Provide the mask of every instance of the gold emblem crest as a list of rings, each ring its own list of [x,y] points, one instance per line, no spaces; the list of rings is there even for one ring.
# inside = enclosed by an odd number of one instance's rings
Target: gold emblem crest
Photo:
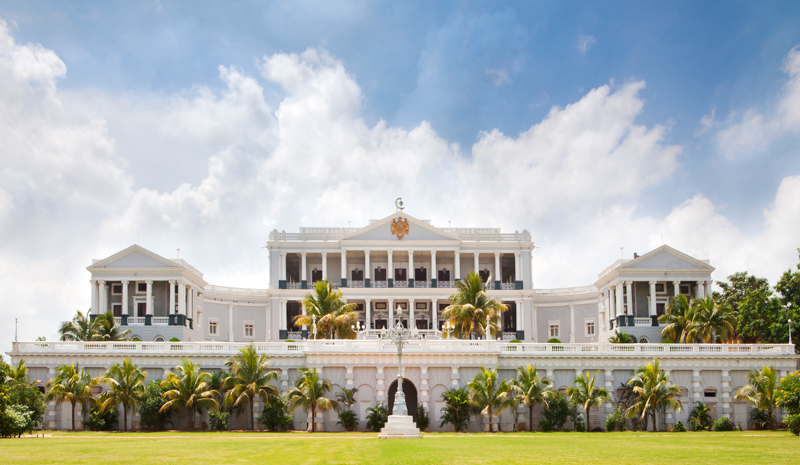
[[[392,234],[396,236],[398,240],[402,240],[404,236],[408,235],[409,231],[409,225],[407,219],[403,219],[399,217],[397,219],[393,219],[390,230]]]

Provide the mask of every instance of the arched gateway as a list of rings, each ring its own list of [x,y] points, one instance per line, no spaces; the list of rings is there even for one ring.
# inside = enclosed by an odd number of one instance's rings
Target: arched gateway
[[[405,395],[407,408],[409,415],[416,416],[418,405],[418,401],[417,390],[413,383],[407,379],[403,378],[403,391]],[[389,414],[392,414],[396,394],[398,385],[396,380],[390,384],[388,395],[389,402],[388,403]]]

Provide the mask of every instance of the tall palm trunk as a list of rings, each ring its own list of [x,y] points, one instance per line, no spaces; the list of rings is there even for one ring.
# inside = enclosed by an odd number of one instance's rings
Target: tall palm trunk
[[[189,425],[189,430],[192,431],[194,430],[194,423],[195,413],[193,408],[190,408]]]
[[[315,406],[316,405],[312,404],[312,420],[311,418],[312,424],[312,433],[315,432],[316,423],[315,412]]]
[[[591,431],[590,426],[589,428],[590,422],[590,408],[587,408],[586,411],[586,431],[589,432]]]
[[[652,432],[656,432],[657,430],[657,426],[656,422],[657,418],[657,412],[656,408],[654,408],[652,413],[653,421],[653,425]]]
[[[72,427],[72,431],[76,431],[75,418],[75,406],[76,402],[75,401],[71,401],[72,414],[71,415]]]
[[[250,408],[250,412],[251,430],[255,431],[254,411],[254,403],[253,399],[249,399]]]
[[[529,431],[532,432],[533,430],[533,405],[529,405]]]
[[[127,405],[125,404],[123,404],[123,431],[126,432],[127,432]]]

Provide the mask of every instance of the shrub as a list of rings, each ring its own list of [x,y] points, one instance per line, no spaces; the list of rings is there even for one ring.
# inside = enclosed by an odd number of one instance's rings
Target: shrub
[[[101,409],[96,406],[90,409],[88,416],[83,422],[83,429],[91,431],[111,431],[118,428],[118,419],[119,413],[116,408]]]
[[[3,418],[2,422],[3,426],[0,432],[0,436],[5,437],[19,437],[23,434],[32,432],[35,428],[36,423],[33,420],[33,413],[24,405],[14,404],[7,407],[4,412],[0,412],[0,414]]]
[[[509,341],[509,343],[521,343],[521,341],[517,339],[516,339]]]
[[[800,414],[800,374],[796,371],[781,379],[780,383],[776,391],[775,398],[776,406],[783,409],[787,410],[790,414],[795,415]]]
[[[757,430],[765,430],[770,429],[773,427],[771,418],[766,410],[755,409],[751,412],[750,417],[753,428]]]
[[[142,340],[138,337],[134,337],[132,340],[132,342],[141,342]]]
[[[671,338],[666,338],[661,341],[662,344],[670,344],[674,343],[674,340],[670,339]]]
[[[447,422],[453,426],[455,432],[459,432],[467,429],[469,422],[472,409],[469,399],[469,393],[463,388],[453,388],[442,393],[446,403],[445,407],[440,410],[442,414],[440,427],[444,426]]]
[[[424,431],[428,429],[430,421],[429,417],[422,405],[420,405],[417,410],[416,415],[416,426],[421,430],[419,431]]]
[[[181,340],[180,339],[176,337],[172,337],[169,341],[170,342],[181,342]]]
[[[168,422],[172,426],[171,417],[174,411],[171,409],[161,414],[158,410],[167,402],[162,398],[162,394],[167,390],[160,387],[158,380],[151,380],[146,384],[144,396],[140,405],[139,410],[141,421],[141,427],[144,429],[159,431],[165,430]]]
[[[672,431],[675,432],[687,432],[687,430],[683,423],[680,421],[673,427]]]
[[[358,424],[358,418],[354,411],[348,409],[343,411],[339,413],[339,421],[336,423],[340,425],[347,431],[353,431],[357,428]]]
[[[284,341],[287,343],[293,343],[296,341],[288,339]]]
[[[230,413],[222,411],[210,411],[208,417],[209,415],[209,428],[214,431],[225,431],[229,429],[229,421]]]
[[[388,412],[381,402],[374,407],[367,409],[367,415],[366,419],[367,423],[367,428],[369,431],[378,432],[383,428],[388,418]]]
[[[552,338],[548,340],[547,343],[555,343],[559,344],[562,342],[558,339],[556,338]]]
[[[581,416],[577,416],[577,417],[573,419],[573,425],[576,432],[586,432],[586,426],[584,418]]]
[[[264,407],[262,411],[262,415],[256,420],[270,431],[286,431],[291,428],[293,419],[291,415],[289,415],[286,401],[281,397],[271,397],[268,402]]]
[[[621,406],[617,406],[612,413],[607,416],[605,420],[605,427],[607,431],[611,432],[617,430],[622,432],[626,430],[626,419],[624,411]]]
[[[551,400],[547,406],[542,411],[542,420],[539,421],[539,428],[545,432],[559,431],[563,429],[565,423],[571,418],[573,419],[573,424],[575,424],[580,416],[577,411],[577,406],[569,402],[564,394],[559,392],[554,400]]]
[[[690,414],[689,421],[692,431],[697,431],[708,430],[711,426],[710,408],[702,402],[697,402]]]
[[[12,383],[7,389],[7,394],[9,398],[9,405],[21,405],[25,407],[30,414],[30,419],[34,425],[30,430],[43,423],[46,406],[44,400],[44,396],[38,388],[26,383]]]
[[[729,418],[723,416],[714,421],[712,426],[712,430],[717,432],[724,431],[732,431],[735,429],[733,424]]]
[[[784,416],[783,423],[787,425],[788,429],[796,436],[800,435],[800,414],[792,414],[785,417]]]

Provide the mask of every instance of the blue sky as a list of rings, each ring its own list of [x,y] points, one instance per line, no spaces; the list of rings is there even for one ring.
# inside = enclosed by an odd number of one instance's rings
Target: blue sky
[[[718,266],[717,280],[744,268],[773,280],[795,262],[800,217],[800,53],[800,2],[156,2],[0,2],[0,137],[15,141],[0,148],[0,216],[3,220],[0,269],[24,281],[9,280],[1,289],[18,311],[35,318],[61,318],[89,304],[83,266],[128,246],[139,235],[142,245],[167,256],[177,247],[216,284],[264,287],[267,260],[255,252],[272,228],[294,230],[300,226],[360,224],[391,212],[394,197],[404,196],[411,214],[435,222],[531,230],[540,249],[535,259],[536,287],[582,286],[625,250],[643,252],[665,242]],[[31,298],[23,284],[34,280],[38,289],[55,288]]]

